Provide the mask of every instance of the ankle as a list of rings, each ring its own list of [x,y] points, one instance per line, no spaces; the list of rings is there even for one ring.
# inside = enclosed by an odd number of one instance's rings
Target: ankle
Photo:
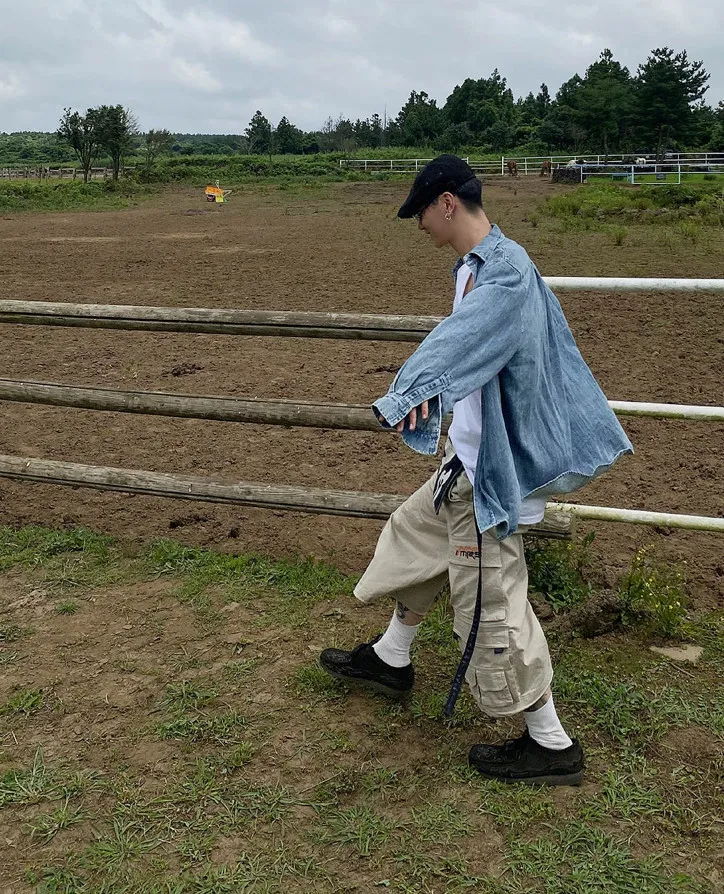
[[[524,717],[530,736],[542,747],[554,750],[563,750],[571,746],[572,741],[564,729],[557,714],[552,695],[550,695],[542,705],[534,710],[524,711]]]
[[[405,624],[395,612],[391,619],[387,630],[383,635],[372,647],[377,656],[390,667],[401,668],[410,664],[410,647],[418,630],[419,624],[415,625]]]

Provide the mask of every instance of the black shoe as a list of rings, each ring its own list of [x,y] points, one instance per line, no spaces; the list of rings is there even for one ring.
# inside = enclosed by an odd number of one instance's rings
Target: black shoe
[[[584,771],[584,761],[583,750],[575,738],[570,746],[562,751],[546,748],[537,743],[526,730],[523,735],[500,746],[480,744],[472,746],[468,758],[470,766],[486,777],[506,783],[519,783],[531,785],[580,785]]]
[[[319,660],[322,667],[333,676],[355,683],[395,699],[404,699],[410,694],[414,681],[414,669],[411,663],[401,668],[392,667],[379,658],[372,647],[381,637],[377,636],[371,642],[360,644],[351,651],[329,648],[322,652]]]

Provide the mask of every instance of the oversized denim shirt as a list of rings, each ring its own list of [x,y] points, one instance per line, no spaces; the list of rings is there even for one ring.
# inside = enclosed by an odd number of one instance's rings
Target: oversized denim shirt
[[[521,502],[525,497],[568,493],[580,488],[633,448],[578,349],[558,301],[525,251],[493,225],[491,232],[455,266],[454,273],[466,262],[474,274],[474,286],[456,310],[432,330],[398,372],[387,393],[372,405],[384,428],[393,427],[424,400],[430,401],[428,420],[418,419],[414,432],[405,427],[402,436],[407,445],[422,454],[434,454],[439,446],[442,417],[451,411],[456,402],[481,388],[483,427],[474,480],[474,509],[480,532],[493,528],[501,540],[517,530]]]

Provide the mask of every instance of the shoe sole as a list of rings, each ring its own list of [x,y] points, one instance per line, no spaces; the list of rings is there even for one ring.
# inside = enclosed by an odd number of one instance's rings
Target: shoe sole
[[[374,681],[356,677],[349,677],[330,668],[320,661],[320,666],[329,674],[333,677],[352,685],[358,686],[383,695],[392,700],[399,701],[405,701],[410,697],[412,690],[400,690],[389,687],[384,684]]]
[[[521,778],[514,778],[502,777],[486,773],[471,765],[478,773],[485,778],[507,784],[520,784],[530,786],[580,786],[582,782],[584,774],[584,769],[570,774],[550,775],[544,775],[535,777]]]

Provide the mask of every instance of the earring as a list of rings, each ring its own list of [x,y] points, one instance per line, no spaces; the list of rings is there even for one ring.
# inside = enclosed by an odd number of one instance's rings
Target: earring
[[[445,215],[445,219],[449,222],[452,218],[452,212],[448,211]]]

